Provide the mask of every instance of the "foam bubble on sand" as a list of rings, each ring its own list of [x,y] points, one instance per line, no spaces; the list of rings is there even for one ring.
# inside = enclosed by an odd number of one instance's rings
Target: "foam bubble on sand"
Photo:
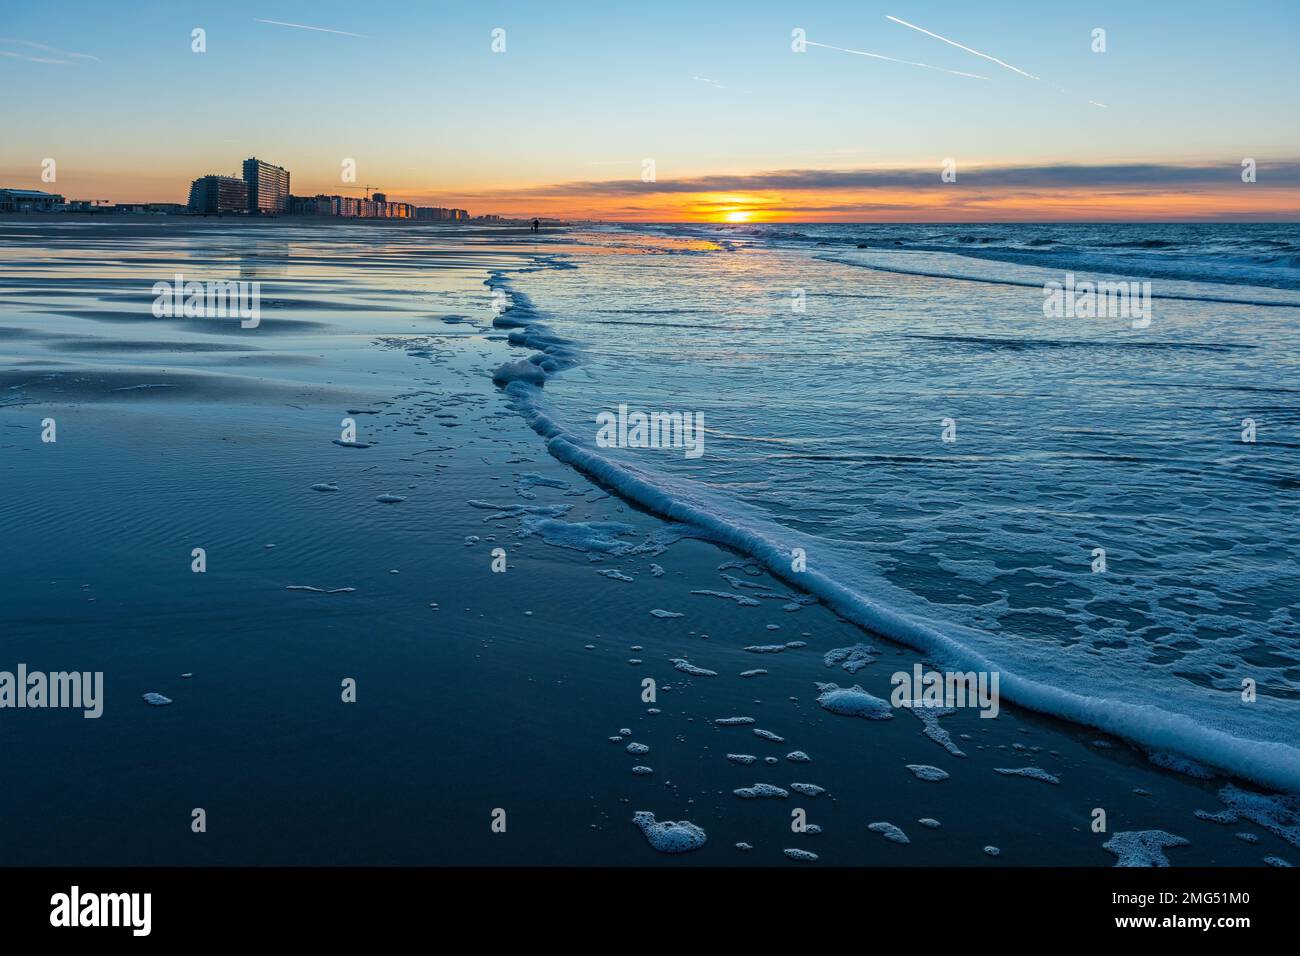
[[[832,649],[824,654],[824,663],[826,667],[831,668],[838,665],[852,675],[875,660],[875,649],[871,646],[860,642],[851,646]]]
[[[727,754],[725,759],[743,765],[750,765],[756,762],[756,757],[752,755],[742,754]]]
[[[889,702],[872,695],[858,685],[842,688],[833,683],[816,683],[817,687],[821,693],[817,699],[821,707],[829,712],[844,716],[850,716],[873,720],[893,719]]]
[[[779,630],[781,626],[774,624],[766,624],[766,629],[770,631]]]
[[[173,701],[161,694],[154,692],[143,693],[143,700],[150,705],[155,706],[164,706],[173,703]]]
[[[1290,795],[1267,795],[1244,790],[1230,784],[1219,790],[1219,798],[1234,811],[1296,847],[1300,847],[1300,794]]]
[[[649,613],[654,616],[661,619],[679,618],[684,616],[682,613],[669,611],[655,608],[651,610]]]
[[[772,732],[759,728],[755,728],[753,731],[754,735],[766,740],[779,743],[784,742],[784,738]]]
[[[759,606],[760,602],[757,600],[746,596],[713,590],[691,590],[691,594],[707,596],[712,596],[733,601],[742,606]]]
[[[311,486],[311,490],[322,492],[336,492],[340,490],[337,484],[333,482],[319,482]]]
[[[718,672],[699,667],[684,659],[679,658],[670,660],[677,670],[693,676],[718,676]]]
[[[1048,784],[1059,785],[1060,781],[1057,777],[1040,768],[1031,766],[1022,768],[995,768],[995,772],[1002,775],[1015,776],[1021,776],[1040,781]]]
[[[719,726],[732,726],[751,725],[755,723],[755,719],[751,717],[741,716],[736,716],[732,717],[715,719],[714,723]]]
[[[636,742],[632,742],[627,745],[626,750],[627,753],[635,755],[639,755],[647,753],[649,750],[649,746]]]
[[[810,758],[804,751],[793,751],[786,755],[786,759],[793,762],[804,763],[810,762]]]
[[[526,491],[534,487],[544,487],[562,490],[570,489],[570,484],[566,481],[561,479],[548,477],[533,473],[521,473],[518,479],[518,490]]]
[[[1162,851],[1166,848],[1189,845],[1189,840],[1158,829],[1152,830],[1117,832],[1102,846],[1119,857],[1115,867],[1169,867],[1169,862]]]
[[[605,576],[611,579],[629,583],[634,582],[634,578],[625,574],[621,570],[615,569],[605,569],[597,571],[598,574]]]
[[[375,498],[377,502],[390,504],[399,503],[406,500],[405,496],[389,494],[385,493],[380,495]]]
[[[939,768],[929,765],[906,765],[907,769],[911,770],[918,779],[925,781],[932,781],[936,782],[948,779],[950,775],[945,771]]]
[[[824,788],[813,784],[797,782],[790,784],[790,789],[803,795],[815,798],[826,792]]]
[[[768,671],[764,669],[753,669],[740,672],[739,676],[743,678],[751,678],[757,676],[768,674]]]
[[[884,837],[889,840],[898,844],[909,844],[910,840],[904,832],[898,827],[891,823],[882,821],[869,824],[868,829],[874,832],[880,833]]]
[[[619,729],[619,734],[625,737],[630,736],[632,732],[631,729],[625,728]]]
[[[954,743],[949,732],[942,728],[939,722],[941,717],[953,714],[956,710],[949,708],[910,707],[909,710],[923,723],[925,736],[937,743],[954,756],[965,757],[965,753]]]
[[[789,792],[777,786],[764,783],[757,783],[750,787],[737,789],[733,791],[736,796],[745,799],[777,798],[782,799],[788,798]]]
[[[1264,858],[1264,862],[1270,866],[1282,868],[1291,868],[1292,864],[1280,857],[1276,856],[1269,856]]]
[[[738,842],[734,845],[736,849],[743,852],[752,850],[753,848],[751,844],[744,842]]]
[[[635,775],[649,775],[653,774],[653,770],[648,767],[639,765],[632,768],[632,773]]]
[[[930,828],[941,828],[941,822],[932,818],[920,818],[917,822],[921,825]]]
[[[538,533],[546,544],[587,553],[590,559],[597,560],[599,555],[623,556],[635,552],[636,547],[627,542],[619,541],[620,537],[636,533],[632,526],[618,522],[567,522],[540,515],[528,514],[522,516],[519,535],[522,539]]]
[[[342,447],[362,449],[371,447],[371,443],[338,439],[332,439],[333,443]]]
[[[1234,835],[1248,844],[1256,844],[1260,841],[1257,835],[1247,832],[1240,832]]]
[[[313,586],[295,585],[288,585],[285,590],[332,594],[339,593],[351,593],[357,590],[353,587],[345,587],[330,589],[326,589]]]
[[[646,837],[652,847],[659,852],[676,854],[695,850],[705,845],[707,837],[701,828],[687,821],[656,821],[654,813],[646,811],[639,811],[634,814],[634,822]]]
[[[1223,824],[1232,824],[1238,822],[1239,816],[1235,811],[1227,810],[1212,812],[1200,809],[1194,810],[1194,816],[1205,821]]]
[[[743,650],[752,653],[762,653],[766,654],[775,653],[780,653],[787,649],[785,645],[754,645],[744,647]]]
[[[665,572],[663,568],[657,564],[651,562],[649,569],[653,577],[657,578],[663,576]]]
[[[784,646],[788,649],[799,649],[807,646],[807,642],[801,641],[789,641]]]
[[[1001,851],[998,847],[991,845],[983,847],[983,851],[988,855],[994,857],[1000,856]]]
[[[817,835],[822,833],[822,827],[817,824],[807,824],[804,831],[806,834]]]
[[[791,859],[803,862],[816,862],[818,859],[818,855],[809,851],[795,848],[790,848],[783,851],[786,856]]]

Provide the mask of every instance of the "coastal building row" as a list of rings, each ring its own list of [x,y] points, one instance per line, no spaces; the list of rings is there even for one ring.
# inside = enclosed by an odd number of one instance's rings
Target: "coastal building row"
[[[415,206],[411,203],[392,201],[382,191],[366,198],[323,194],[307,197],[291,195],[290,172],[285,168],[251,157],[242,163],[242,176],[208,174],[193,180],[186,204],[158,203],[109,205],[105,202],[86,200],[67,201],[62,195],[27,189],[0,189],[0,212],[127,212],[144,214],[259,215],[289,215],[463,221],[471,218],[465,209]]]
[[[373,198],[367,199],[334,195],[319,194],[311,197],[291,196],[290,207],[291,214],[305,216],[328,216],[352,218],[389,218],[456,221],[470,219],[467,210],[437,207],[419,207],[409,203],[390,201],[384,193],[375,193]]]

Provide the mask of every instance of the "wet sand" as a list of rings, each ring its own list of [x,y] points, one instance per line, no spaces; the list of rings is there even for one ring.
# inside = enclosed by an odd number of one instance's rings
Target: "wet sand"
[[[887,701],[891,674],[921,660],[814,604],[765,599],[746,605],[717,595],[800,594],[730,552],[635,508],[554,459],[491,378],[497,367],[527,355],[496,328],[487,278],[598,254],[557,234],[376,224],[0,217],[0,474],[3,478],[0,667],[105,672],[105,713],[96,721],[62,710],[0,711],[14,775],[0,800],[9,835],[0,848],[5,864],[397,864],[810,865],[785,850],[815,852],[817,865],[1113,865],[1119,857],[1102,846],[1117,833],[1160,829],[1190,841],[1164,851],[1172,865],[1255,865],[1296,856],[1295,846],[1254,822],[1214,823],[1194,811],[1222,812],[1223,778],[1199,779],[1159,768],[1121,741],[1007,705],[993,721],[967,709],[938,721],[962,757],[933,740],[910,711],[871,721],[824,710],[818,684],[856,685]],[[154,319],[148,289],[174,273],[262,282],[264,318],[257,330],[215,319]],[[658,853],[632,819],[639,810],[702,828],[708,842],[683,854]],[[869,644],[872,661],[854,673],[825,662],[828,651]],[[761,783],[787,794],[745,800],[734,792]],[[355,420],[359,447],[338,445],[344,418]],[[1037,766],[1060,783],[996,771]],[[910,842],[893,842],[872,823],[893,823]],[[927,781],[907,766],[939,767],[949,777]],[[822,832],[792,832],[796,808]],[[207,833],[190,832],[194,807],[206,809]],[[206,550],[207,572],[191,572],[192,549]],[[46,417],[57,420],[57,443],[40,441]],[[344,679],[356,680],[356,703],[340,701]],[[656,680],[658,700],[642,701],[644,678]],[[496,547],[506,549],[506,572],[491,571]],[[1106,811],[1106,834],[1091,830],[1096,808]],[[492,832],[495,810],[505,810],[505,833]],[[149,691],[174,703],[150,708]]]

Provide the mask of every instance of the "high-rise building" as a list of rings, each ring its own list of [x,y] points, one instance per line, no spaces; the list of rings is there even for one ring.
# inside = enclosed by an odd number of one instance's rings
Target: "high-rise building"
[[[243,178],[248,188],[248,209],[252,214],[273,215],[283,213],[288,210],[290,191],[290,173],[285,169],[259,160],[254,157],[243,161]]]
[[[249,210],[248,186],[244,180],[235,177],[215,175],[207,175],[192,181],[188,205],[191,211],[204,214],[245,213]]]

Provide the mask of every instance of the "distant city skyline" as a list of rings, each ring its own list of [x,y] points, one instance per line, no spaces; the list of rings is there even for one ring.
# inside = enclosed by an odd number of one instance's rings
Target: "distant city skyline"
[[[416,206],[467,207],[479,214],[637,220],[790,221],[1300,219],[1300,129],[1293,116],[1294,52],[1300,5],[1274,0],[1219,6],[1098,1],[1081,12],[1007,0],[963,6],[926,2],[691,4],[669,0],[649,8],[542,8],[518,2],[459,8],[407,2],[362,7],[340,2],[227,3],[211,11],[145,3],[112,8],[73,0],[0,12],[0,93],[6,97],[6,136],[0,144],[0,184],[91,200],[186,203],[191,181],[206,173],[234,175],[253,154],[292,171],[294,196],[362,194],[366,184]],[[58,164],[55,182],[41,179],[47,158]],[[1246,160],[1254,161],[1254,182],[1243,181]]]

